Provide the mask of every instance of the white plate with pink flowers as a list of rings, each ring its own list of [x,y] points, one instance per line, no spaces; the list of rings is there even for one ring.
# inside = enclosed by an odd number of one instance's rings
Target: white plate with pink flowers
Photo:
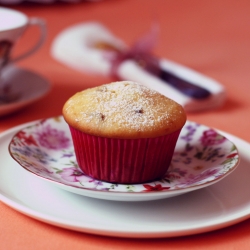
[[[148,183],[128,185],[104,182],[99,180],[94,179],[84,174],[78,166],[76,159],[69,129],[61,116],[39,121],[22,129],[14,135],[9,145],[9,151],[13,159],[17,161],[24,169],[37,176],[56,185],[61,188],[71,192],[85,196],[107,200],[126,201],[142,201],[162,199],[179,195],[209,186],[219,181],[234,171],[239,163],[239,156],[236,146],[229,140],[221,134],[210,128],[193,122],[187,121],[179,137],[172,160],[171,165],[163,179]]]

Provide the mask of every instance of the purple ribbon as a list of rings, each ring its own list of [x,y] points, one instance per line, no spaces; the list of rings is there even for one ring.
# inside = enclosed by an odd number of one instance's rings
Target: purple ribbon
[[[147,34],[136,42],[132,47],[124,51],[116,50],[114,51],[116,52],[113,58],[110,59],[112,65],[110,74],[118,78],[117,71],[120,64],[127,60],[133,60],[139,64],[142,68],[148,72],[164,81],[165,83],[170,85],[182,93],[192,98],[197,99],[203,99],[208,98],[211,94],[208,90],[202,87],[198,86],[193,83],[173,74],[173,73],[161,68],[160,65],[160,61],[157,57],[152,54],[152,50],[155,45],[157,41],[158,30],[158,26],[154,25],[151,30],[151,32]]]

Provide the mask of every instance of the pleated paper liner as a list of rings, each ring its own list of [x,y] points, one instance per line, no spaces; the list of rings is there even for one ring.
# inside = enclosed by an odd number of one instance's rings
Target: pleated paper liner
[[[77,130],[70,126],[71,133],[77,161],[79,166],[85,174],[96,179],[108,182],[116,183],[133,184],[151,181],[163,178],[168,169],[172,159],[177,140],[181,130],[179,130],[168,135],[153,138],[131,139],[127,139],[107,138],[90,135]]]

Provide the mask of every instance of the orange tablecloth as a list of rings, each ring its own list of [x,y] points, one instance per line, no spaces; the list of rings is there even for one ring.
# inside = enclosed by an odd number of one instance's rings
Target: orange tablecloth
[[[48,95],[39,101],[16,113],[0,118],[0,132],[19,124],[38,119],[60,115],[62,106],[69,96],[82,89],[110,82],[111,78],[83,74],[68,68],[54,60],[50,55],[51,43],[58,33],[70,25],[85,21],[96,20],[102,22],[108,27],[119,37],[130,44],[140,35],[147,31],[154,20],[159,22],[161,30],[160,39],[155,50],[155,54],[186,65],[219,81],[226,87],[227,97],[225,105],[217,109],[199,113],[188,113],[188,119],[228,132],[250,142],[250,100],[249,96],[250,62],[250,2],[246,0],[212,0],[208,1],[192,0],[188,1],[182,0],[106,0],[95,3],[83,2],[76,4],[58,3],[49,5],[37,4],[27,4],[13,5],[7,6],[22,11],[29,16],[38,16],[47,20],[48,35],[45,45],[35,54],[19,63],[19,66],[39,73],[51,81],[52,89]],[[250,244],[250,219],[227,228],[203,234],[185,237],[158,239],[123,239],[97,236],[71,231],[46,224],[21,214],[0,202],[0,249],[103,249],[248,249]],[[34,40],[33,35],[37,30],[27,32],[20,42],[16,54],[27,48]]]

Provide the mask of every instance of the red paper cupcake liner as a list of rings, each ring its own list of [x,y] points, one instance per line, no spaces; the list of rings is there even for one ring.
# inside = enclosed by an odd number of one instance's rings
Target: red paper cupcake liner
[[[96,179],[108,182],[117,183],[131,184],[148,182],[162,178],[166,173],[171,162],[176,143],[181,130],[179,130],[169,135],[153,138],[131,139],[121,139],[105,138],[86,134],[77,130],[70,126],[76,157],[79,166],[85,174]]]

